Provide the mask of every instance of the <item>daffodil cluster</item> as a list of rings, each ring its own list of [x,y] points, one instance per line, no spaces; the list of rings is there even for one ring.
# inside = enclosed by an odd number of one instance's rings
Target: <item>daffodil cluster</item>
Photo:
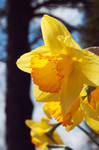
[[[71,130],[73,128],[77,125],[84,119],[86,120],[87,124],[91,127],[99,134],[99,87],[98,89],[99,83],[99,57],[93,53],[86,50],[82,50],[80,46],[76,43],[67,29],[63,24],[56,19],[47,15],[44,15],[41,22],[41,26],[44,42],[44,46],[39,47],[36,49],[21,56],[17,61],[17,66],[22,70],[28,73],[30,73],[34,83],[34,96],[37,101],[42,102],[47,102],[44,107],[44,111],[48,114],[49,117],[53,116],[57,120],[65,126],[67,131]],[[85,84],[89,87],[96,87],[90,94],[86,94],[86,90],[87,89],[83,88]]]

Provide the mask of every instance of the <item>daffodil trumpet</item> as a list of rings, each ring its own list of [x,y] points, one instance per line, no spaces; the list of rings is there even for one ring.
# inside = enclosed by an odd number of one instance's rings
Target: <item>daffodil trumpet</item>
[[[31,76],[35,85],[34,86],[34,97],[35,97],[37,101],[43,102],[52,101],[60,101],[62,109],[64,113],[65,114],[69,114],[68,113],[78,97],[83,87],[83,83],[89,86],[95,86],[95,87],[99,86],[99,57],[93,53],[86,50],[82,50],[80,46],[76,43],[67,29],[63,24],[56,19],[50,16],[46,15],[45,14],[42,18],[41,24],[41,28],[44,41],[44,46],[39,47],[32,51],[22,55],[17,61],[17,65],[21,70],[31,74]]]

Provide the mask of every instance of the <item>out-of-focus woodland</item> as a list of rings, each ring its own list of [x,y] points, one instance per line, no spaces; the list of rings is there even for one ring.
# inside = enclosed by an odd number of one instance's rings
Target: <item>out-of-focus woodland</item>
[[[5,60],[7,64],[7,70],[6,79],[7,83],[6,102],[6,136],[7,150],[33,150],[34,148],[30,141],[30,137],[29,130],[25,125],[24,121],[31,118],[32,113],[33,109],[33,104],[30,99],[29,93],[30,87],[30,78],[28,74],[24,73],[17,68],[16,65],[16,61],[19,56],[28,51],[31,50],[31,44],[35,44],[37,41],[41,39],[41,35],[40,26],[38,26],[38,30],[36,34],[34,32],[31,34],[35,34],[35,38],[30,43],[28,39],[29,29],[30,23],[32,19],[32,21],[36,18],[41,18],[46,12],[50,12],[48,14],[53,16],[57,18],[64,23],[71,32],[74,31],[78,31],[80,34],[81,40],[83,44],[83,48],[85,48],[91,46],[99,46],[99,40],[98,36],[99,30],[99,0],[41,0],[43,1],[37,0],[6,0],[6,6],[2,9],[0,9],[0,18],[4,17],[4,15],[7,19],[7,28],[3,30],[5,31],[8,36],[6,51],[7,51],[7,59]],[[80,11],[82,11],[85,13],[85,17],[83,26],[74,26],[68,23],[64,20],[63,19],[53,15],[52,10],[57,8],[60,7],[64,7],[65,9],[70,8],[76,8]],[[45,7],[45,11],[43,11],[44,9]]]

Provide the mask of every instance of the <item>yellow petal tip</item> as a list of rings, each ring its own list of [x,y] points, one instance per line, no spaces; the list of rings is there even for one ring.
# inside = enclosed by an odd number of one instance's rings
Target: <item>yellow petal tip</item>
[[[44,14],[42,18],[43,19],[48,19],[52,17],[46,14]]]
[[[48,21],[52,18],[51,17],[45,14],[42,18],[41,21],[41,29],[42,27],[42,26],[48,22],[50,22]]]
[[[21,70],[28,73],[31,73],[32,70],[31,65],[31,56],[32,58],[31,52],[30,52],[23,54],[16,62],[17,67]]]
[[[32,128],[32,121],[30,120],[25,120],[26,127],[27,126],[30,128]]]

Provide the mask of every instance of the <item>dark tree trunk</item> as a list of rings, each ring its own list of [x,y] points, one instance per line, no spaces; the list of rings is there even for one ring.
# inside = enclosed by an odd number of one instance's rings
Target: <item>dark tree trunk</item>
[[[7,84],[6,103],[6,113],[7,117],[6,124],[6,134],[7,150],[32,150],[35,148],[34,147],[31,143],[29,129],[26,127],[25,122],[26,119],[30,119],[31,117],[33,107],[29,96],[30,80],[29,75],[19,70],[16,65],[16,61],[19,56],[24,53],[28,51],[29,51],[28,35],[28,31],[30,16],[29,9],[30,11],[30,0],[8,0],[8,45],[7,50],[8,54],[7,65]]]

